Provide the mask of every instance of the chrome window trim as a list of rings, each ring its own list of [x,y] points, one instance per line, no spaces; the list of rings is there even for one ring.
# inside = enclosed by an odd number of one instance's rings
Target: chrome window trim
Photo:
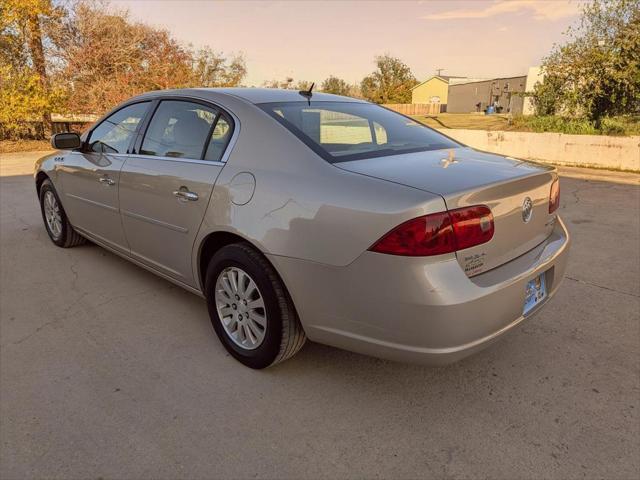
[[[158,156],[142,154],[116,153],[85,152],[73,151],[69,154],[86,155],[105,155],[112,156],[117,158],[120,157],[124,160],[131,158],[151,159],[165,161],[179,161],[185,163],[192,163],[212,165],[222,166],[226,163],[222,161],[214,161],[191,159],[190,158],[174,157]]]
[[[220,161],[212,161],[192,159],[188,158],[174,157],[158,156],[142,154],[136,154],[127,154],[126,156],[131,159],[144,159],[164,161],[168,161],[186,163],[190,163],[207,165],[216,166],[224,166],[226,162]]]

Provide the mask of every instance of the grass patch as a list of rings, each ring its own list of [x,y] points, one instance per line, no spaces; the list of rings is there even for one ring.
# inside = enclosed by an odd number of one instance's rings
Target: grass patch
[[[514,126],[521,131],[546,132],[553,132],[571,134],[579,134],[602,135],[621,136],[640,135],[640,117],[636,116],[625,116],[606,118],[602,120],[600,128],[596,128],[595,123],[586,119],[568,118],[556,116],[523,116],[514,118]]]
[[[434,116],[413,116],[414,119],[432,128],[449,129],[457,129],[514,131],[535,132],[552,132],[556,133],[623,136],[640,135],[640,116],[622,116],[603,119],[600,128],[596,128],[595,124],[587,119],[571,118],[556,116],[516,116],[511,119],[506,115],[445,114]]]
[[[436,116],[412,116],[415,120],[433,128],[467,129],[478,130],[509,130],[510,128],[507,115],[459,114],[450,114],[444,113]]]
[[[551,132],[571,134],[576,134],[595,135],[599,133],[595,128],[594,124],[584,119],[563,118],[556,116],[521,116],[514,119],[514,124],[520,131],[545,132]]]

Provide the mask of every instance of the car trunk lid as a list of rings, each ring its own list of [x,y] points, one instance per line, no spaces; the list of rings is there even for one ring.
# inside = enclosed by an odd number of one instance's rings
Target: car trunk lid
[[[431,151],[336,163],[337,167],[353,172],[394,182],[441,195],[449,210],[475,205],[486,205],[492,210],[495,228],[494,235],[489,242],[456,252],[459,263],[468,276],[473,276],[501,265],[525,253],[543,241],[551,234],[555,220],[555,214],[549,214],[548,208],[551,183],[557,176],[553,168],[510,158],[476,151],[469,148],[458,148],[450,150]]]

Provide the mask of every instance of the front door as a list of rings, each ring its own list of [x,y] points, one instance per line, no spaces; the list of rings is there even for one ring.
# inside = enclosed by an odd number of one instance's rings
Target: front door
[[[194,241],[204,216],[215,181],[224,165],[221,160],[233,130],[233,122],[229,116],[210,106],[193,101],[175,100],[162,100],[158,105],[134,154],[128,156],[120,176],[120,205],[122,222],[132,255],[137,259],[189,285],[195,286],[191,257]]]
[[[66,156],[59,170],[64,194],[62,201],[65,211],[74,227],[119,250],[128,252],[128,246],[125,238],[119,213],[118,192],[121,169],[126,159],[127,150],[133,139],[138,125],[151,102],[143,102],[127,106],[110,115],[91,131],[89,137],[81,150],[72,152]]]

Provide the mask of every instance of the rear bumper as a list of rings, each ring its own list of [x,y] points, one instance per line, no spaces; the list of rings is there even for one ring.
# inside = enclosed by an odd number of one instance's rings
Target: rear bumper
[[[291,294],[308,337],[314,341],[373,356],[406,362],[429,364],[446,364],[463,358],[483,348],[541,309],[557,291],[565,272],[570,242],[566,228],[559,216],[552,234],[542,243],[523,255],[497,268],[471,278],[465,275],[454,255],[425,258],[400,257],[366,252],[347,267],[333,267],[291,258],[273,256],[269,257],[282,276]],[[525,284],[543,272],[546,276],[547,300],[523,317]]]

